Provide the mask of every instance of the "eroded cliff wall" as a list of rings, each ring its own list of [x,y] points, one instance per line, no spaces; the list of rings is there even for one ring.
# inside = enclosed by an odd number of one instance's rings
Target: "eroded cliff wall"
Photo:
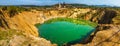
[[[112,23],[112,19],[117,16],[115,15],[117,14],[116,11],[112,10],[97,9],[83,8],[75,8],[69,9],[65,8],[63,9],[50,9],[38,10],[40,11],[33,9],[30,11],[24,11],[20,13],[13,15],[13,17],[11,17],[7,10],[2,10],[1,8],[1,17],[0,15],[1,19],[0,17],[1,23],[1,27],[6,29],[7,28],[13,29],[20,30],[26,33],[31,34],[35,36],[38,36],[38,33],[36,27],[34,25],[38,23],[42,23],[47,20],[53,18],[61,17],[76,18],[87,20],[89,20],[96,23],[103,24],[108,24]]]
[[[118,16],[119,12],[119,11],[108,9],[99,9],[83,8],[70,8],[72,9],[66,8],[62,8],[64,9],[44,9],[40,10],[32,9],[29,11],[23,11],[20,13],[16,14],[11,17],[7,10],[5,10],[1,9],[0,12],[0,26],[1,30],[12,29],[18,30],[22,32],[24,34],[30,36],[28,35],[39,36],[38,33],[38,31],[36,27],[35,28],[35,24],[40,23],[45,23],[43,22],[48,20],[48,19],[60,17],[76,18],[81,19],[87,20],[100,24],[106,24],[104,25],[109,24],[117,24],[119,25],[118,17],[115,16]],[[98,25],[99,30],[103,30],[104,28],[104,26],[100,26]],[[102,37],[107,37],[103,35],[104,36],[101,36],[99,32],[98,34],[95,35],[98,35],[94,37],[97,37],[99,39],[99,34],[101,38]],[[101,34],[104,34],[108,36],[106,33],[107,32],[102,32]],[[95,40],[96,42],[100,40],[97,40],[94,39],[92,39]],[[113,30],[110,32],[114,32]],[[93,43],[95,42],[91,43],[91,46]],[[112,33],[107,33],[110,34]]]

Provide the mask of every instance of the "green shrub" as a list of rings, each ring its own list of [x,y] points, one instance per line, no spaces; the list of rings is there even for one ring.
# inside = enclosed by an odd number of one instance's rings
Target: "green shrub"
[[[26,8],[14,6],[4,6],[0,8],[4,11],[8,11],[5,13],[8,13],[10,16],[11,17],[15,16],[14,15],[19,13],[23,11],[30,11]]]

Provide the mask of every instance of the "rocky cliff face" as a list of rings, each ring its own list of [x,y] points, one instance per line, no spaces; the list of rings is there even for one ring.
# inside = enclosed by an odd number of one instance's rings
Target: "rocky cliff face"
[[[23,16],[19,15],[15,15],[14,17],[10,17],[9,14],[8,15],[5,11],[1,12],[4,13],[0,16],[1,18],[0,17],[1,23],[1,28],[4,29],[14,29],[23,31],[23,33],[31,34],[35,36],[38,36],[38,34],[37,30],[33,24],[28,22],[24,17],[24,14]],[[28,17],[30,16],[26,16],[26,18]]]
[[[94,46],[95,42],[98,42],[104,39],[108,39],[106,38],[110,36],[116,31],[112,30],[109,30],[117,27],[111,26],[109,25],[112,24],[110,25],[117,24],[119,25],[119,21],[118,23],[119,18],[115,17],[118,16],[119,12],[119,11],[107,9],[98,9],[84,8],[85,9],[81,8],[74,8],[70,9],[68,8],[64,8],[62,9],[51,9],[37,10],[33,9],[29,11],[24,11],[20,13],[16,14],[11,17],[7,10],[5,11],[1,9],[0,12],[0,29],[3,30],[9,29],[13,29],[21,31],[24,35],[28,36],[32,35],[33,36],[38,36],[38,31],[36,27],[34,25],[38,23],[44,23],[44,21],[48,21],[46,20],[53,18],[62,17],[77,18],[87,20],[94,22],[99,24],[97,28],[98,28],[97,32],[95,34],[94,38],[92,38],[92,42],[91,40],[90,44],[78,44],[74,46],[85,45],[92,45]],[[120,34],[120,32],[118,35],[114,35],[117,37],[114,37],[120,39],[118,38]],[[102,25],[106,25],[106,24],[109,26],[100,26]],[[107,42],[102,44],[103,46],[105,43],[105,46]],[[105,31],[104,30],[104,29],[109,29]],[[111,41],[114,41],[115,39],[113,40],[112,38]],[[20,38],[22,37],[18,37],[16,38]],[[118,45],[117,43],[114,44]],[[112,42],[111,42],[109,43],[114,43]],[[107,27],[112,27],[110,28]],[[117,31],[116,28],[115,30]],[[47,44],[46,46],[48,46]],[[14,42],[14,39],[13,40]]]

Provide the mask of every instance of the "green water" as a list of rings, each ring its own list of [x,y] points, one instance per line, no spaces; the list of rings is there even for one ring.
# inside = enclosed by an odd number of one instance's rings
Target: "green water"
[[[44,38],[51,41],[53,43],[55,43],[59,45],[60,46],[66,43],[71,43],[77,41],[81,41],[85,39],[87,37],[93,32],[95,28],[93,28],[93,27],[88,25],[84,25],[76,24],[64,21],[59,21],[61,22],[54,22],[52,23],[39,25],[37,28],[39,29],[39,35]]]

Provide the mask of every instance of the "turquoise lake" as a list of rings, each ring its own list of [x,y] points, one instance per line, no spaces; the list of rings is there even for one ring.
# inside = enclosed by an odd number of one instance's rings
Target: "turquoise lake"
[[[58,46],[60,46],[67,43],[72,43],[72,42],[85,40],[85,38],[86,38],[93,32],[95,28],[91,26],[87,25],[84,25],[76,24],[64,21],[59,21],[61,22],[55,22],[47,24],[44,24],[44,23],[37,26],[37,29],[38,27],[40,37],[42,37],[46,39],[51,41],[53,43],[58,44]]]

